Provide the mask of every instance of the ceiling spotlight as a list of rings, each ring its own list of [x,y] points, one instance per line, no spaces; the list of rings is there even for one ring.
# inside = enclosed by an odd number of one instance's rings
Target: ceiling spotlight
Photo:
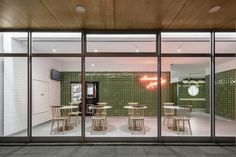
[[[56,52],[56,49],[53,49],[52,52]]]
[[[222,7],[219,5],[215,5],[217,6],[212,6],[214,7],[210,8],[208,12],[212,14],[213,13],[215,13],[219,11]]]
[[[99,51],[96,49],[94,49],[94,52],[97,53]]]
[[[76,7],[75,5],[75,10],[77,13],[84,14],[86,11],[85,7],[81,5],[77,5]]]
[[[177,52],[181,52],[181,49],[179,48],[178,47]]]

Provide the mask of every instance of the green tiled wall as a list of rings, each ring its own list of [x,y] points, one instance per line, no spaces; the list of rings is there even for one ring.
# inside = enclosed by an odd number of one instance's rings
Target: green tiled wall
[[[179,83],[179,98],[204,98],[205,100],[205,84],[200,84],[198,85],[199,91],[199,93],[195,96],[193,96],[189,95],[188,90],[189,86],[185,84],[181,83]],[[193,108],[205,108],[206,102],[204,101],[198,101],[192,100],[188,101],[180,100],[177,102],[181,105],[192,105]]]
[[[215,95],[216,97],[215,102],[216,104],[215,109],[216,115],[217,115],[231,119],[236,119],[236,100],[235,102],[236,94],[236,69],[234,69],[232,70],[226,71],[218,73],[215,74]],[[209,75],[206,77],[209,85],[210,76],[209,78]],[[209,114],[209,105],[208,104],[206,109]],[[208,93],[205,94],[208,94],[209,93],[209,89],[206,90]]]
[[[100,101],[107,101],[113,108],[109,110],[109,114],[114,115],[126,115],[128,111],[122,107],[130,101],[137,101],[148,106],[146,113],[146,115],[156,115],[156,105],[157,101],[156,99],[157,91],[149,91],[144,88],[145,84],[141,84],[139,80],[141,76],[148,75],[154,75],[154,73],[149,72],[98,72],[94,73],[86,73],[86,81],[98,81],[100,86]],[[236,88],[235,82],[236,69],[227,71],[216,74],[216,115],[226,117],[232,119],[236,119],[235,95]],[[61,83],[61,105],[67,105],[70,101],[70,83],[80,81],[80,72],[62,72],[61,75],[62,80]],[[162,102],[169,101],[174,101],[177,105],[177,97],[176,92],[177,88],[177,84],[169,84],[169,77],[169,73],[163,73],[162,77],[168,80],[165,84],[162,85]],[[186,102],[178,102],[181,104],[187,104],[191,103],[195,107],[205,107],[207,112],[209,113],[209,74],[206,78],[206,84],[200,88],[200,94],[196,97],[201,97],[206,98],[205,104],[201,103],[184,101]],[[190,97],[187,92],[187,88],[183,87],[180,87],[180,97],[185,98]]]
[[[68,105],[71,100],[71,82],[80,82],[81,74],[82,73],[76,72],[61,72],[61,105]]]
[[[137,101],[141,104],[145,104],[148,107],[145,113],[147,115],[156,115],[157,111],[157,90],[149,90],[145,89],[145,83],[140,83],[140,78],[145,75],[151,76],[155,76],[155,73],[149,72],[90,72],[86,74],[86,81],[95,81],[99,82],[99,101],[108,102],[113,108],[108,110],[108,114],[116,116],[123,115],[127,115],[127,110],[122,107],[129,102]],[[61,105],[67,105],[70,101],[70,83],[73,82],[80,81],[80,72],[61,72]],[[166,81],[166,83],[162,85],[162,101],[170,101],[170,96],[169,77],[169,73],[163,73],[162,76]]]
[[[198,95],[194,96],[189,95],[188,90],[188,85],[181,83],[173,83],[171,84],[172,98],[173,102],[178,105],[192,105],[193,108],[205,108],[206,102],[207,101],[203,101],[187,100],[179,100],[178,97],[177,92],[177,88],[178,86],[179,94],[179,98],[205,98],[205,84],[200,84],[198,85],[199,89],[199,91]]]

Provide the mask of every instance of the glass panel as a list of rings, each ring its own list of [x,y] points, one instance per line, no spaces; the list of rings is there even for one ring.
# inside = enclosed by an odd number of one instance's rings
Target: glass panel
[[[39,32],[41,33],[32,33],[33,49],[33,53],[54,53],[52,54],[61,53],[81,53],[81,33],[43,33]]]
[[[176,53],[180,54],[187,53],[210,53],[210,33],[161,33],[161,45],[162,53]]]
[[[165,136],[210,136],[210,72],[209,68],[210,58],[177,57],[162,57],[162,78],[166,76],[164,74],[166,73],[170,76],[169,83],[170,88],[168,90],[163,84],[161,88],[162,96],[162,135]],[[163,98],[163,97],[169,94],[169,99]]]
[[[215,45],[215,49],[216,53],[234,53],[235,55],[236,51],[236,34],[235,32],[233,33],[215,33],[215,41],[216,41]]]
[[[150,34],[144,34],[146,35],[139,34],[131,35],[133,34],[120,35],[112,34],[106,35],[108,34],[101,34],[97,35],[93,34],[94,35],[87,35],[87,52],[91,52],[95,53],[100,52],[132,52],[136,53],[143,52],[155,52],[156,50],[156,42],[155,44],[156,39],[156,35]]]
[[[236,62],[235,58],[222,58],[218,57],[220,58],[216,58],[215,75],[215,109],[216,132],[216,136],[236,136],[236,105],[235,107],[236,101],[235,102],[236,94]]]
[[[137,57],[133,58],[129,57],[118,57],[114,58],[110,57],[101,58],[90,57],[86,59],[86,118],[85,120],[86,124],[85,136],[90,137],[157,137],[157,72],[156,74],[157,66],[157,62],[156,57]],[[133,125],[133,131],[131,130]]]
[[[25,32],[0,32],[0,53],[27,53],[27,33]]]
[[[81,99],[82,95],[81,80],[81,58],[58,57],[34,57],[32,61],[32,109],[33,107],[32,116],[32,129],[33,136],[81,136]],[[63,125],[65,130],[63,132]]]
[[[21,57],[3,57],[5,58],[0,58],[0,116],[0,136],[27,136],[27,101],[28,103],[27,92],[27,58]]]

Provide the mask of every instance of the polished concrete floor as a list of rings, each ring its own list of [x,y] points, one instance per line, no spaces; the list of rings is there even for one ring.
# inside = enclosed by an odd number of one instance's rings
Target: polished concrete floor
[[[0,156],[3,157],[235,157],[236,153],[236,146],[0,146]]]
[[[108,129],[104,132],[98,131],[94,131],[91,135],[91,117],[86,117],[85,123],[86,121],[85,135],[88,137],[104,136],[109,137],[157,137],[157,121],[156,117],[145,117],[145,127],[146,133],[144,136],[142,132],[136,132],[132,135],[128,127],[128,117],[122,116],[108,116]],[[210,136],[210,115],[200,111],[193,111],[191,114],[191,125],[193,136]],[[33,128],[33,136],[81,136],[81,128],[80,124],[77,126],[73,125],[73,129],[69,131],[66,131],[64,135],[61,132],[54,129],[54,134],[50,135],[51,122],[46,123]],[[231,120],[226,119],[217,117],[216,120],[216,135],[221,136],[236,136],[236,122]],[[162,136],[190,136],[188,125],[186,123],[184,132],[182,132],[178,135],[177,131],[173,131],[168,128],[167,129],[167,125],[162,125]],[[16,135],[21,136],[26,135],[26,132],[24,132]]]

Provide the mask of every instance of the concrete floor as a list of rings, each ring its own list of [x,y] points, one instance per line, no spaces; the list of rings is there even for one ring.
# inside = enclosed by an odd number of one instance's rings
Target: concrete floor
[[[132,136],[130,130],[128,130],[128,117],[120,116],[108,116],[108,128],[105,133],[98,131],[94,131],[91,136],[91,117],[86,117],[86,124],[85,135],[88,137],[98,137],[102,136],[109,137],[157,137],[157,121],[156,117],[145,117],[145,126],[146,134],[144,135],[140,132],[136,132]],[[191,114],[191,125],[193,136],[210,136],[210,115],[203,112],[197,111],[193,111]],[[51,121],[42,125],[33,128],[33,136],[77,136],[81,136],[81,129],[80,125],[69,131],[66,131],[64,135],[62,133],[55,130],[54,134],[50,135]],[[227,135],[230,136],[236,136],[236,125],[235,121],[223,119],[218,117],[216,119],[216,135],[221,136]],[[167,128],[167,125],[162,125],[162,136],[178,136],[177,132],[171,130]],[[184,125],[186,126],[185,132],[182,132],[178,135],[183,136],[190,136],[188,125]],[[22,136],[26,135],[25,131],[24,133],[17,134],[17,136]]]
[[[0,156],[3,157],[235,157],[236,153],[236,146],[0,146]]]

